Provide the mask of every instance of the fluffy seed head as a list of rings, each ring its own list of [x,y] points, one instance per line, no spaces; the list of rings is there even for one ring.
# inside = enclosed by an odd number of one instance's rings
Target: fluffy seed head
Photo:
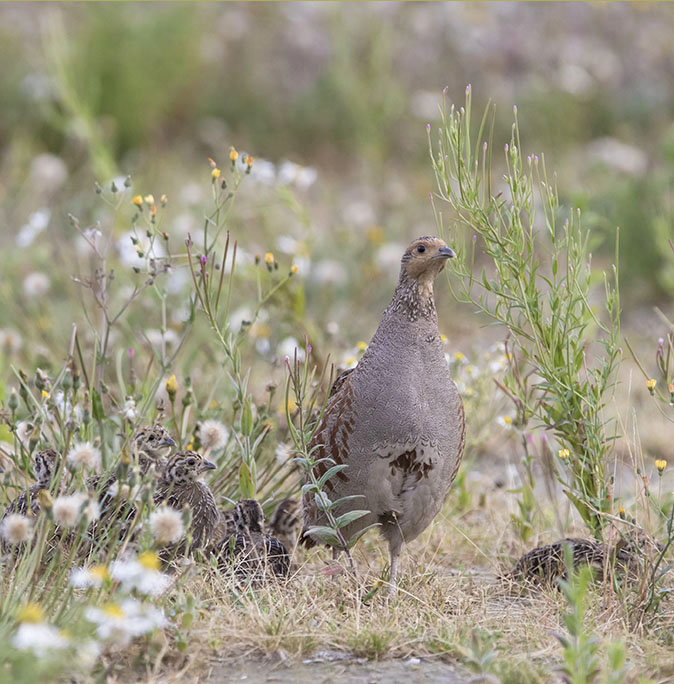
[[[75,469],[82,468],[95,471],[99,469],[101,464],[101,456],[100,451],[89,442],[82,442],[74,445],[68,453],[67,460],[70,466]]]
[[[55,524],[65,527],[71,528],[75,526],[79,519],[81,506],[84,501],[84,496],[81,494],[70,495],[57,497],[54,501],[52,509],[53,516]]]
[[[229,436],[229,432],[226,426],[220,422],[215,420],[206,420],[201,423],[199,430],[199,435],[202,445],[206,449],[216,450],[225,446]]]
[[[10,514],[5,519],[0,527],[0,533],[6,542],[13,545],[26,542],[31,538],[33,532],[31,522],[26,516],[19,514]]]
[[[157,542],[161,544],[173,544],[179,541],[185,535],[185,529],[182,516],[180,512],[170,507],[161,507],[153,512],[149,518],[149,523],[151,531]]]

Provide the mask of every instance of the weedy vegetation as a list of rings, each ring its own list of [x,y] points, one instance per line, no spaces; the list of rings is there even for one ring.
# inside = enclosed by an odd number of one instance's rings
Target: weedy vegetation
[[[83,304],[66,346],[42,350],[40,365],[29,369],[5,347],[2,364],[2,508],[22,493],[38,498],[39,514],[4,518],[0,613],[0,673],[10,681],[138,679],[173,681],[207,675],[226,658],[274,656],[291,661],[319,652],[339,650],[374,659],[419,655],[461,662],[476,673],[509,682],[544,682],[557,675],[570,682],[629,682],[665,673],[674,619],[670,596],[674,507],[665,460],[655,461],[657,488],[647,479],[653,470],[640,448],[634,412],[625,419],[620,398],[623,364],[618,258],[605,273],[591,267],[590,238],[577,211],[563,205],[543,155],[525,154],[516,117],[497,180],[492,170],[500,146],[490,109],[474,129],[470,88],[463,107],[442,107],[438,138],[428,138],[438,187],[431,200],[439,231],[460,255],[446,282],[460,303],[498,326],[502,343],[490,349],[458,350],[450,339],[446,358],[464,398],[469,431],[465,464],[436,523],[406,551],[399,595],[390,601],[384,595],[386,552],[375,534],[346,539],[340,530],[363,511],[337,516],[323,485],[344,466],[317,463],[309,446],[337,370],[355,363],[364,346],[354,344],[353,359],[331,365],[328,342],[309,318],[299,265],[268,250],[258,255],[236,214],[255,211],[255,194],[239,198],[257,166],[253,157],[230,146],[205,165],[202,182],[212,196],[198,228],[179,238],[168,219],[172,198],[135,186],[129,177],[95,185],[98,205],[90,217],[70,215],[70,237],[82,246],[67,294]],[[348,572],[323,549],[294,548],[290,577],[283,581],[243,587],[206,558],[159,559],[165,543],[189,537],[190,510],[170,519],[153,501],[157,466],[141,471],[132,439],[139,428],[157,422],[166,428],[179,449],[195,449],[216,463],[207,480],[222,509],[240,498],[258,498],[267,514],[285,497],[315,496],[330,525],[311,531],[345,554]],[[608,562],[600,578],[570,569],[561,586],[537,588],[508,579],[507,568],[518,555],[554,530],[631,548],[629,573]],[[655,377],[639,385],[672,420],[674,328],[657,346]],[[44,486],[30,489],[37,478],[34,455],[51,446],[57,453],[54,468]],[[522,457],[513,469],[501,458],[498,475],[488,469],[509,438]],[[288,331],[289,344],[268,351],[277,330]],[[285,193],[286,205],[301,216],[299,202]],[[118,483],[108,505],[101,502],[113,479]]]

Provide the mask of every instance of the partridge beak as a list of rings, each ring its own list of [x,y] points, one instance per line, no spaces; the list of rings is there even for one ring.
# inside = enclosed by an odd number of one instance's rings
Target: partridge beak
[[[204,461],[202,464],[201,469],[203,471],[216,469],[218,467],[212,462],[208,461]]]
[[[439,248],[436,258],[443,258],[448,259],[455,258],[456,254],[449,246],[444,246]]]
[[[171,438],[170,437],[166,437],[160,442],[160,446],[164,447],[172,447],[176,445],[175,441]]]

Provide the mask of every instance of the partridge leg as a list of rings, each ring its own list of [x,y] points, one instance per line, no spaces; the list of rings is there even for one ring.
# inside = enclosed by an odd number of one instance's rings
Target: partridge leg
[[[390,572],[388,593],[389,597],[394,597],[397,592],[397,578],[399,567],[399,562],[401,547],[401,539],[392,539],[389,545],[390,555]]]

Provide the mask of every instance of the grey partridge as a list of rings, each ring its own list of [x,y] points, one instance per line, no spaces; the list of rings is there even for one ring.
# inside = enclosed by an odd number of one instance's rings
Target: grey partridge
[[[285,545],[279,540],[266,532],[264,526],[264,513],[259,503],[251,498],[238,501],[235,507],[236,535],[223,540],[216,552],[220,570],[228,574],[232,569],[239,580],[248,580],[256,584],[268,579],[288,576],[290,566],[290,560]]]
[[[597,577],[606,566],[631,578],[642,573],[645,564],[651,563],[665,547],[640,528],[630,528],[627,532],[619,534],[615,544],[599,542],[593,539],[575,538],[566,538],[547,545],[536,547],[519,558],[509,575],[509,579],[524,580],[540,584],[553,584],[568,577],[564,548],[570,547],[573,570],[585,566],[591,567]],[[613,529],[606,534],[611,538]]]
[[[87,485],[89,490],[95,492],[101,511],[100,519],[106,526],[115,521],[123,519],[129,520],[136,514],[136,509],[133,503],[122,498],[121,483],[119,478],[121,472],[128,482],[133,482],[132,474],[133,470],[129,472],[120,460],[117,472],[106,477],[98,475],[88,478]],[[159,422],[151,426],[139,429],[132,437],[131,442],[132,465],[137,466],[136,471],[140,476],[145,476],[154,464],[157,471],[164,470],[166,463],[166,459],[171,449],[175,444],[168,431]]]
[[[511,578],[519,580],[525,580],[535,583],[552,584],[558,580],[566,578],[567,570],[565,563],[565,548],[570,547],[572,565],[575,570],[583,566],[590,566],[596,571],[601,571],[605,558],[605,549],[604,545],[594,540],[578,538],[566,538],[550,544],[537,547],[521,556],[510,573]]]
[[[192,540],[189,552],[207,547],[215,541],[213,537],[220,518],[220,513],[214,496],[210,488],[201,478],[205,472],[216,468],[215,464],[204,459],[199,453],[186,449],[175,454],[169,459],[159,480],[154,498],[155,505],[163,504],[178,510],[188,507],[191,512],[191,523],[190,528]],[[185,545],[181,544],[176,553],[184,553]]]
[[[390,593],[395,592],[401,545],[414,539],[425,530],[440,510],[459,467],[465,442],[465,424],[462,400],[450,375],[438,330],[433,283],[454,253],[443,241],[435,237],[421,237],[411,243],[402,256],[399,280],[392,299],[367,349],[356,367],[338,378],[331,392],[320,425],[309,446],[316,459],[325,458],[348,466],[327,481],[324,491],[333,500],[347,496],[358,496],[339,508],[338,514],[357,509],[368,510],[368,514],[352,522],[342,530],[347,539],[369,526],[378,524],[390,550]],[[327,523],[312,493],[303,495],[303,522],[305,529]],[[315,474],[320,477],[333,463],[324,461],[315,467]],[[308,538],[305,532],[304,539],[310,545],[320,540]]]
[[[33,456],[33,471],[36,478],[36,482],[21,493],[9,503],[3,515],[3,519],[10,514],[18,513],[24,515],[31,514],[36,517],[40,511],[40,504],[38,498],[38,494],[41,489],[49,490],[52,476],[57,469],[58,454],[53,448],[50,448],[37,452]]]
[[[296,546],[298,528],[300,523],[300,507],[297,500],[290,498],[286,498],[280,502],[274,510],[270,518],[268,527],[271,534],[280,540],[288,549],[292,549]]]

